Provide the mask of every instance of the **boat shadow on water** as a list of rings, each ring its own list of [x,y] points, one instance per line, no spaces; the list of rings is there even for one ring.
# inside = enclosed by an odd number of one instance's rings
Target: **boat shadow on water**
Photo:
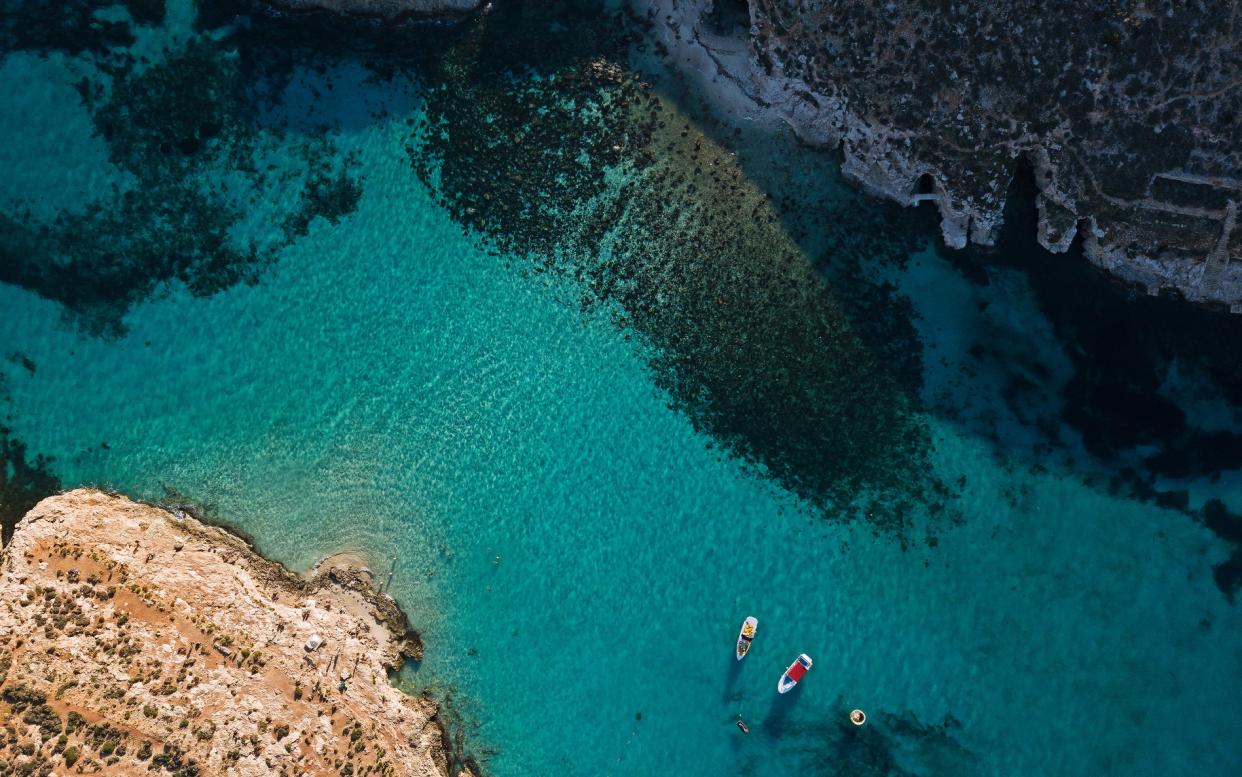
[[[739,661],[730,656],[727,667],[725,681],[722,693],[722,701],[727,702],[732,702],[739,701],[745,696],[744,692],[736,689],[737,683],[740,677],[743,665],[746,661]]]
[[[801,694],[795,691],[787,694],[774,694],[767,712],[762,721],[764,730],[769,736],[778,737],[784,732],[787,717],[797,704]]]

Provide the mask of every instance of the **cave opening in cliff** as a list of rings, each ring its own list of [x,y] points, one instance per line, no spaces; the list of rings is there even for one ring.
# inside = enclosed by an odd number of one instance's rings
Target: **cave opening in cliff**
[[[704,20],[708,22],[713,32],[719,35],[729,35],[738,34],[740,28],[744,31],[750,27],[750,14],[748,0],[715,0],[704,13]]]
[[[924,172],[918,179],[916,190],[916,194],[934,194],[936,190],[935,180],[930,173]]]

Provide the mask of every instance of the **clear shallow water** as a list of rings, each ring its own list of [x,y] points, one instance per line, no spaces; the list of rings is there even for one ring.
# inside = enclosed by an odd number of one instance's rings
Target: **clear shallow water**
[[[469,722],[470,744],[497,774],[785,774],[1229,774],[1237,763],[1242,619],[1211,579],[1228,546],[1186,517],[1085,485],[1084,471],[1032,466],[1017,425],[1001,428],[1010,454],[1002,455],[968,418],[1004,415],[997,374],[962,371],[980,329],[1054,367],[1043,379],[1055,387],[1069,369],[1018,272],[975,288],[934,253],[920,253],[895,279],[913,302],[924,350],[926,396],[968,414],[931,413],[931,468],[955,488],[950,505],[958,524],[902,542],[865,526],[826,520],[713,444],[654,385],[643,345],[612,325],[608,310],[581,314],[572,282],[517,272],[465,234],[416,178],[402,148],[421,100],[408,81],[372,84],[348,68],[296,77],[277,118],[295,129],[260,145],[264,164],[296,168],[310,115],[338,121],[330,136],[334,157],[351,157],[363,191],[355,209],[334,225],[320,218],[284,249],[259,282],[195,297],[178,284],[126,313],[126,334],[108,340],[86,334],[58,303],[0,284],[0,342],[34,362],[34,371],[6,362],[8,422],[32,450],[52,454],[64,484],[102,483],[139,496],[159,496],[166,484],[206,502],[254,535],[263,551],[297,568],[343,546],[367,550],[380,571],[396,556],[392,589],[425,636],[428,660],[403,679],[453,697]],[[44,64],[9,60],[1,70],[8,93],[30,97],[30,133],[90,122],[71,88]],[[30,165],[82,181],[101,174],[99,149],[51,156],[29,137]],[[294,206],[295,189],[278,187],[243,223],[257,232]],[[816,666],[798,692],[778,699],[773,688],[783,667],[805,650]],[[759,640],[741,666],[731,656],[737,628],[748,613],[760,618]],[[857,731],[844,718],[855,705],[869,712],[869,725]],[[394,115],[357,123],[360,106]],[[1237,497],[1227,476],[1210,494]],[[732,726],[739,713],[752,727],[746,738]]]

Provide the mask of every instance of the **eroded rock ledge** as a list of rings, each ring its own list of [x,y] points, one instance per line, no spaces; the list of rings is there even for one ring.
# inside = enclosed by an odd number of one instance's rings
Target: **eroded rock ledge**
[[[236,536],[188,517],[93,490],[81,489],[43,500],[22,520],[0,559],[0,724],[9,731],[0,740],[0,760],[24,774],[83,772],[110,774],[163,773],[182,775],[279,775],[362,774],[443,777],[449,770],[435,703],[401,693],[388,682],[387,671],[400,666],[403,652],[422,651],[401,610],[356,570],[329,564],[307,579],[261,557]],[[313,633],[322,636],[323,645],[312,652],[304,647]]]
[[[997,235],[1007,188],[1020,160],[1033,166],[1039,191],[1039,243],[1054,251],[1065,251],[1078,235],[1091,262],[1154,293],[1172,288],[1190,300],[1242,309],[1242,233],[1237,212],[1242,201],[1242,46],[1238,0],[1090,0],[1050,4],[1009,0],[635,0],[656,24],[656,33],[674,64],[698,76],[722,95],[749,101],[756,111],[787,122],[806,142],[844,149],[844,173],[869,191],[908,205],[930,199],[941,210],[943,235],[948,245],[991,244]]]

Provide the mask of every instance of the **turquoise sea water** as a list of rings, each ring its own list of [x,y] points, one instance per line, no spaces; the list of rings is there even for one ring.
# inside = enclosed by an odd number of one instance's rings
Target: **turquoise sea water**
[[[195,168],[203,187],[258,188],[228,239],[280,246],[256,280],[197,295],[176,279],[126,309],[121,332],[100,337],[52,291],[0,284],[0,343],[27,359],[4,362],[6,423],[32,450],[51,455],[64,485],[97,484],[150,498],[172,485],[253,534],[262,551],[298,569],[341,547],[366,551],[382,579],[395,557],[391,589],[425,637],[428,657],[400,680],[449,699],[463,716],[469,751],[500,775],[938,774],[1231,775],[1241,761],[1242,617],[1212,575],[1232,550],[1201,522],[1102,485],[1118,466],[1089,458],[1073,431],[1050,453],[1006,398],[1006,373],[979,360],[976,344],[1028,369],[1036,388],[1018,403],[1036,416],[1075,370],[1024,273],[1001,264],[981,287],[929,247],[873,272],[893,280],[919,339],[929,472],[949,484],[943,521],[916,506],[903,537],[810,506],[698,427],[654,380],[650,340],[619,327],[610,304],[582,311],[574,278],[530,272],[460,225],[411,169],[406,149],[425,94],[415,79],[374,80],[361,62],[338,61],[321,71],[299,67],[259,118],[249,147],[258,168],[292,173],[257,184],[231,169]],[[94,70],[78,56],[12,51],[0,65],[7,144],[6,212],[49,224],[58,212],[87,212],[116,191],[148,184],[117,168],[73,84]],[[315,218],[292,240],[269,235],[297,205],[310,142],[362,183],[356,206],[333,218]],[[1213,496],[1237,507],[1242,494],[1229,475],[1178,479],[1194,508]],[[147,28],[136,45],[190,39],[185,8],[173,3],[163,32]],[[776,696],[779,673],[804,650],[816,665],[796,693]],[[801,195],[831,214],[857,200],[830,180]],[[759,637],[741,665],[731,648],[743,617],[759,617]],[[1207,415],[1215,404],[1171,378],[1164,390]],[[856,730],[845,717],[854,706],[868,711],[868,726]]]

